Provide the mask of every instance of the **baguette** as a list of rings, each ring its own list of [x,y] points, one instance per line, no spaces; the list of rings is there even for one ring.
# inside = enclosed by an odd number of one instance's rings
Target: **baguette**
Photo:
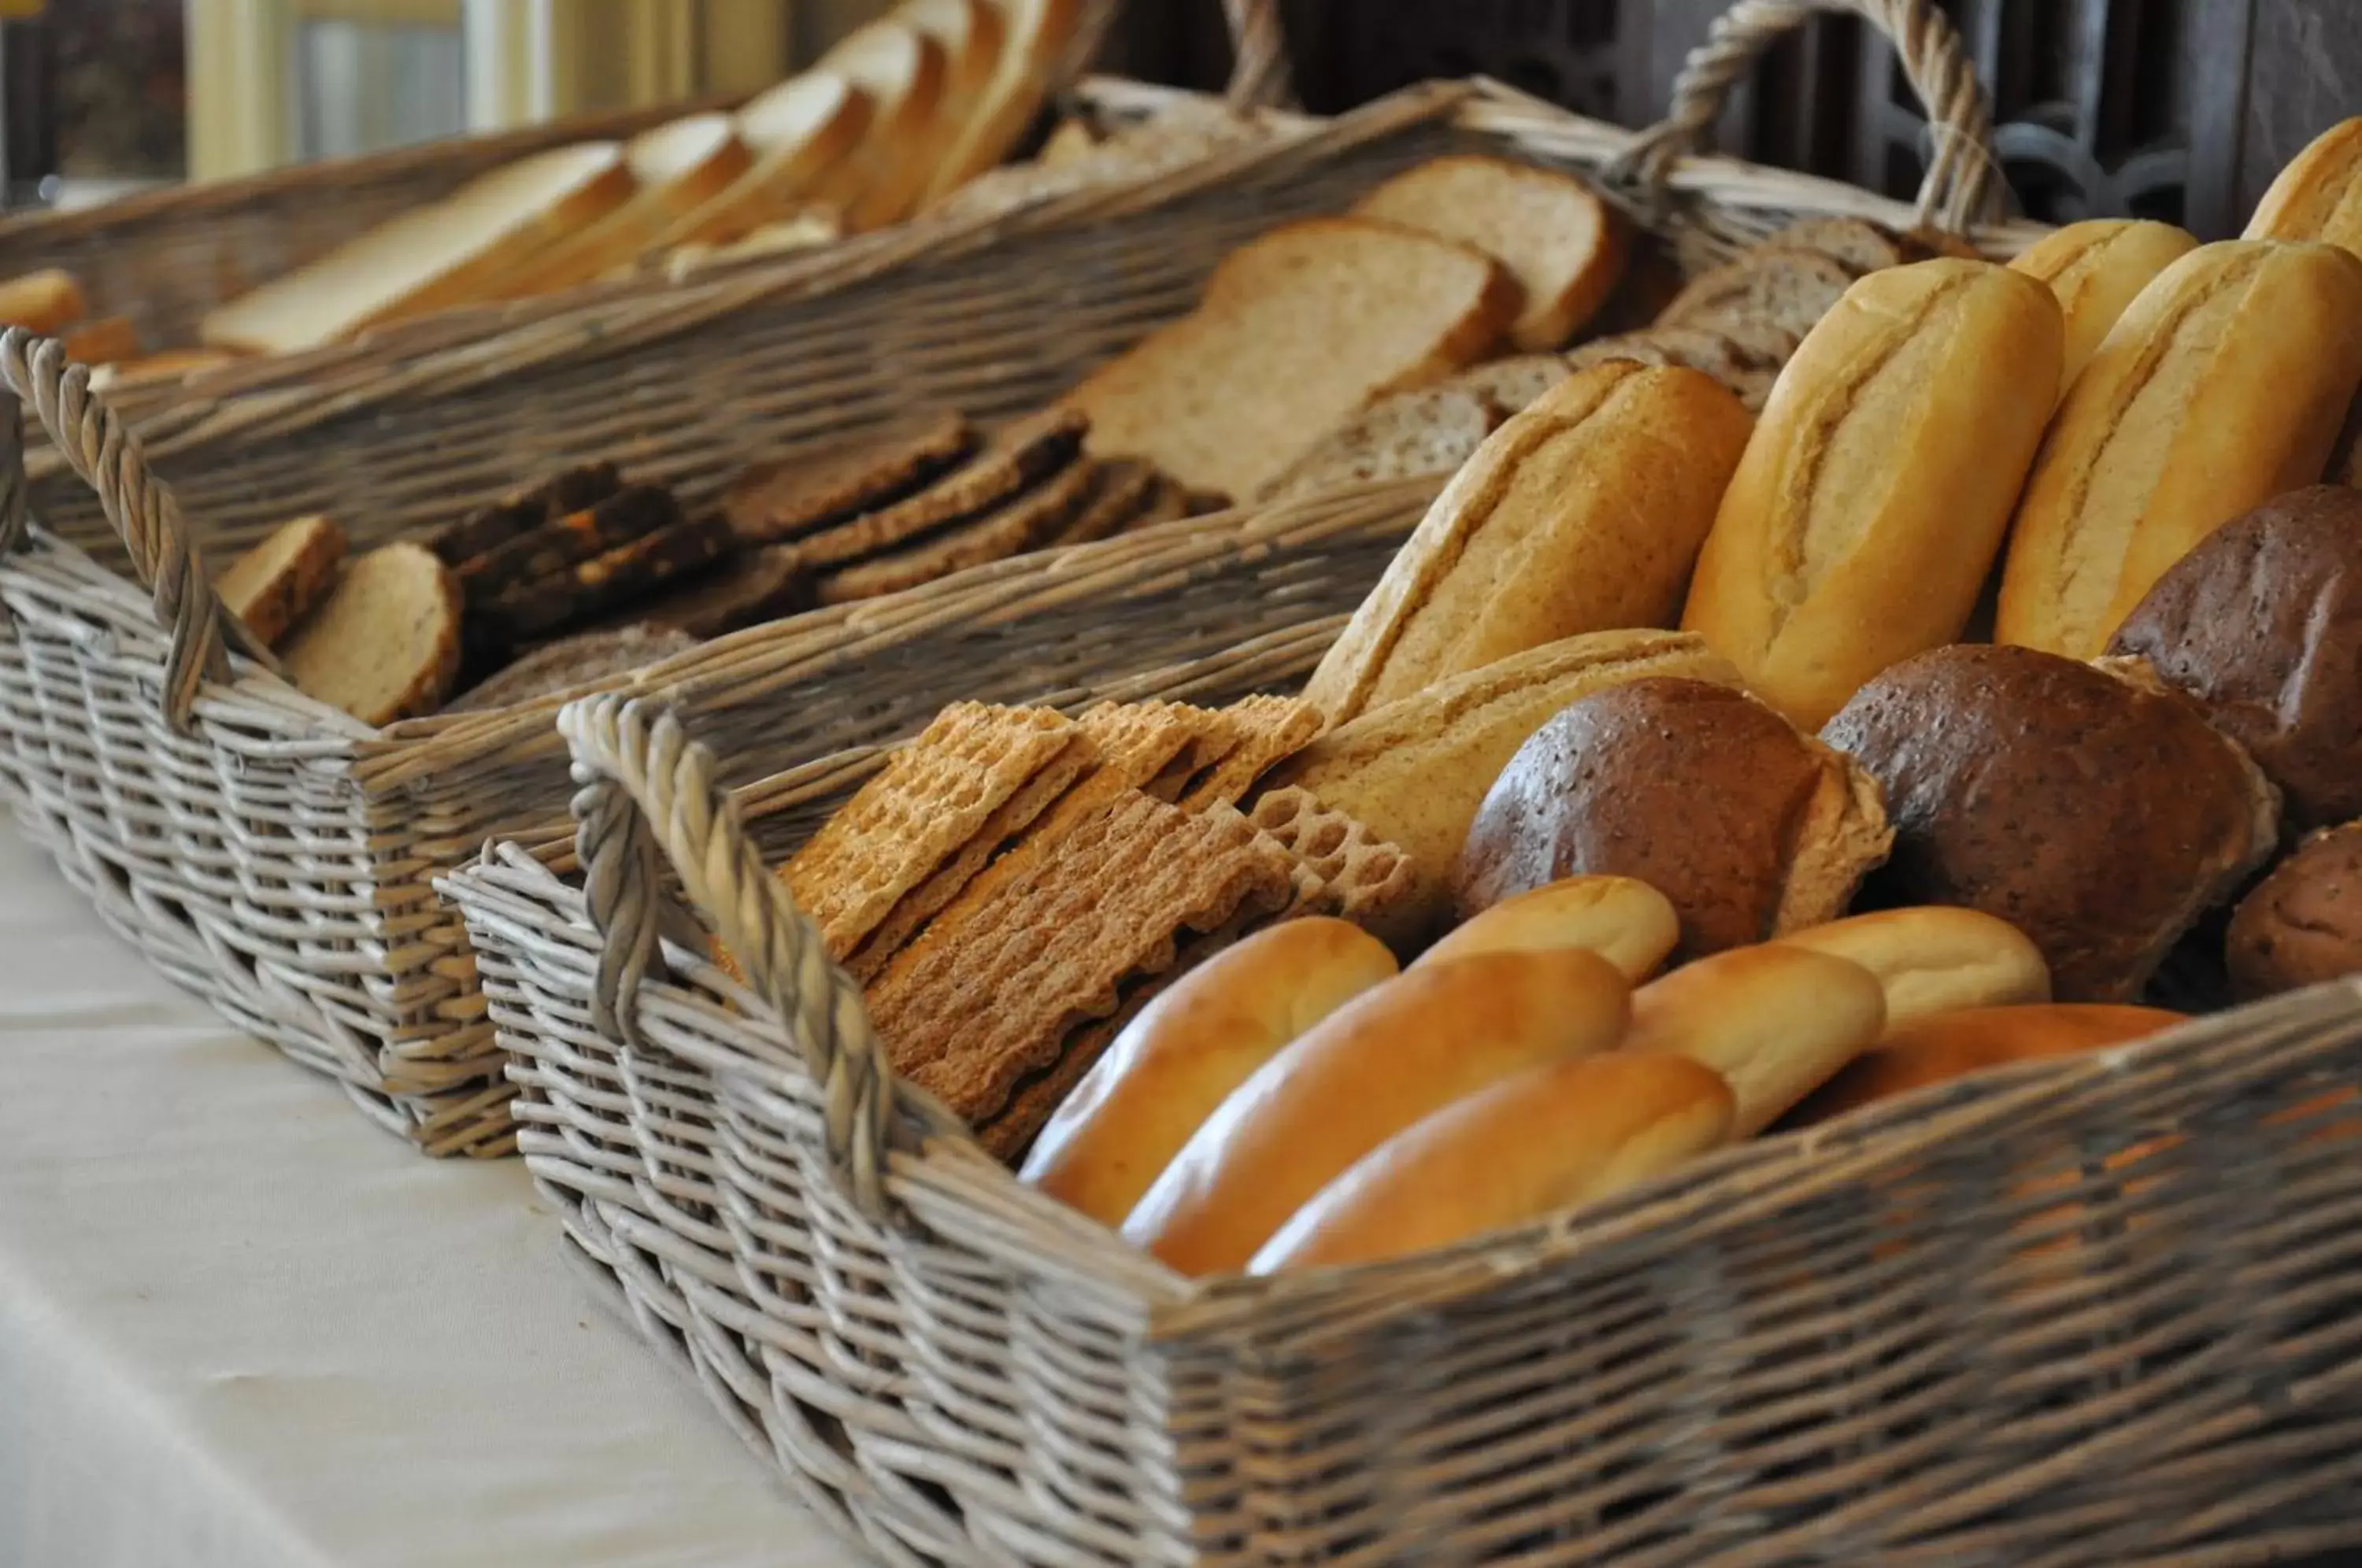
[[[1043,1127],[1019,1178],[1110,1227],[1120,1224],[1167,1165],[1227,1097],[1280,1050],[1354,998],[1394,977],[1397,966],[1385,945],[1344,920],[1313,916],[1286,922],[1249,937],[1200,966],[1164,991],[1129,1023]]]
[[[2362,256],[2362,116],[2342,121],[2324,131],[2285,165],[2263,195],[2241,237],[2250,240],[2312,241],[2328,243]]]
[[[1778,940],[1783,945],[1805,948],[1850,961],[1871,973],[1884,988],[1889,1032],[1928,1015],[1968,1009],[2047,1002],[2051,997],[2048,966],[2038,947],[2007,921],[1972,909],[1926,905],[1863,914],[1788,933]]]
[[[1578,371],[1500,427],[1450,482],[1312,677],[1304,693],[1334,724],[1516,654],[1581,634],[1667,624],[1678,614],[1683,587],[1753,425],[1736,397],[1696,370],[1647,368],[1619,359]]]
[[[2270,497],[2319,480],[2362,374],[2362,259],[2331,246],[2236,240],[2200,247],[2167,269],[2128,307],[2061,405],[2024,491],[2003,572],[1995,624],[1996,640],[2080,658],[2092,657],[2165,571],[2219,525]]]
[[[2198,245],[2194,237],[2173,226],[2152,221],[2100,219],[2068,225],[2036,242],[2010,263],[2011,269],[2049,286],[2060,306],[2065,326],[2060,396],[2081,373],[2126,308],[2158,274]]]
[[[1178,1271],[1196,1276],[1241,1270],[1281,1226],[1315,1194],[1379,1145],[1435,1110],[1529,1067],[1606,1050],[1623,1031],[1628,1015],[1628,989],[1606,961],[1579,949],[1483,954],[1403,976],[1359,997],[1274,1055],[1220,1106],[1153,1184],[1124,1222],[1123,1235]]]
[[[1619,631],[1566,639],[1451,679],[1399,701],[1370,711],[1327,734],[1274,775],[1272,787],[1297,785],[1362,823],[1410,856],[1414,881],[1403,918],[1407,930],[1429,931],[1450,913],[1450,875],[1486,793],[1525,740],[1567,705],[1590,693],[1651,676],[1681,677],[1736,687],[1738,673],[1695,637],[1670,632]]]
[[[1941,1082],[2009,1064],[2079,1054],[2142,1039],[2185,1021],[2180,1013],[2139,1006],[2070,1003],[1978,1008],[1918,1017],[1892,1031],[1877,1048],[1855,1059],[1785,1119],[1791,1127],[1817,1124],[1868,1104]]]
[[[1732,1136],[1749,1138],[1776,1121],[1882,1038],[1885,1021],[1884,991],[1874,975],[1846,960],[1800,947],[1772,944],[1727,951],[1688,965],[1633,993],[1631,1027],[1618,1049],[1634,1054],[1677,1053],[1715,1069],[1729,1083],[1736,1099]]]
[[[1575,876],[1540,887],[1496,903],[1463,923],[1421,955],[1412,967],[1430,966],[1483,952],[1577,947],[1598,953],[1635,984],[1650,976],[1672,951],[1679,938],[1679,919],[1672,903],[1659,890],[1635,878],[1614,876]]]
[[[1253,1274],[1360,1264],[1407,1256],[1573,1209],[1663,1174],[1722,1143],[1733,1123],[1737,1102],[1729,1086],[1714,1071],[1682,1056],[1616,1054],[1544,1065],[1517,1075],[1429,1116],[1372,1152],[1299,1209],[1248,1264]]]
[[[1874,273],[1855,283],[1805,339],[1783,373],[1734,476],[1700,555],[1683,624],[1738,666],[1750,689],[1806,730],[1819,727],[1867,679],[1902,658],[1956,639],[1970,622],[2059,382],[2062,328],[2056,300],[2035,281],[1988,263],[1940,259]]]

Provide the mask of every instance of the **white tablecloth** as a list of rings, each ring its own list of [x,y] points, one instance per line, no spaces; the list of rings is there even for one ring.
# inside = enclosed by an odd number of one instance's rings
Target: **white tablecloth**
[[[678,1375],[603,1310],[559,1258],[556,1220],[538,1204],[520,1163],[430,1163],[362,1121],[339,1091],[233,1032],[148,970],[102,927],[40,854],[0,824],[0,1563],[11,1568],[843,1568],[855,1558],[797,1507]]]

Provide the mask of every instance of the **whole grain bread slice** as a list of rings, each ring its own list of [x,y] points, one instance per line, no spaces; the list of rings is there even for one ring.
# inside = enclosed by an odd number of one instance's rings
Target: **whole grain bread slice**
[[[1517,317],[1521,292],[1505,268],[1471,248],[1370,219],[1326,218],[1283,226],[1231,253],[1216,271],[1197,313],[1159,331],[1086,381],[1066,401],[1091,417],[1090,448],[1098,455],[1143,457],[1190,488],[1250,497],[1280,474],[1322,435],[1380,395],[1434,383],[1485,355]]]
[[[1532,353],[1513,356],[1483,363],[1455,374],[1440,385],[1475,392],[1496,404],[1505,416],[1519,412],[1573,373],[1566,357],[1556,353]]]
[[[1764,247],[1751,249],[1727,264],[1700,276],[1681,293],[1657,320],[1656,326],[1701,325],[1725,315],[1760,319],[1803,338],[1844,293],[1854,279],[1843,264],[1821,251],[1799,248]]]
[[[1348,485],[1453,472],[1464,463],[1506,416],[1503,410],[1481,392],[1446,385],[1392,394],[1374,403],[1322,438],[1263,491],[1263,500],[1286,499]]]
[[[299,690],[370,724],[381,725],[436,709],[448,694],[459,670],[462,594],[455,573],[431,551],[416,543],[398,542],[367,553],[352,562],[320,605],[294,628],[281,654],[283,671]]]
[[[215,591],[225,606],[240,618],[261,644],[275,646],[300,617],[320,601],[333,584],[348,547],[343,531],[326,516],[312,515],[290,521],[231,562],[215,581]]]
[[[1854,217],[1834,215],[1800,220],[1780,230],[1765,242],[1767,247],[1813,249],[1833,258],[1859,276],[1926,258],[1900,234],[1870,221]]]

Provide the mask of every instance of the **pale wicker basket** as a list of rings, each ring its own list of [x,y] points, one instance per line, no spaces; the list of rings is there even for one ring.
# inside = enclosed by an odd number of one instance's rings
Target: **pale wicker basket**
[[[1902,59],[1945,133],[1917,210],[1824,181],[1681,154],[1738,72],[1804,8],[1747,0],[1700,52],[1672,120],[1638,138],[1485,85],[1424,87],[1144,181],[1078,191],[989,220],[909,226],[814,259],[651,296],[605,302],[449,350],[357,386],[313,385],[173,408],[127,435],[63,369],[17,340],[4,356],[10,385],[70,437],[31,467],[35,528],[0,560],[0,784],[32,833],[160,966],[298,1059],[338,1077],[370,1112],[436,1153],[502,1154],[513,1148],[500,1056],[458,918],[436,901],[430,880],[495,836],[546,837],[564,822],[567,772],[546,703],[367,729],[296,694],[256,659],[226,660],[200,555],[240,547],[292,514],[328,512],[364,547],[491,499],[527,477],[603,457],[702,502],[752,459],[826,448],[923,410],[956,408],[988,419],[1039,407],[1152,328],[1188,310],[1220,257],[1278,222],[1340,209],[1376,180],[1449,147],[1474,146],[1591,172],[1697,266],[1800,215],[1839,213],[1962,227],[1987,205],[1983,108],[1948,28],[1918,0],[1860,0],[1903,41]],[[678,692],[743,780],[914,732],[940,702],[966,693],[1013,700],[1116,680],[1350,611],[1418,513],[1415,498],[1347,523],[1260,513],[970,574],[898,599],[759,627],[636,673],[635,689]],[[1036,655],[1012,641],[987,675],[941,626],[994,624],[1024,604],[1043,614]],[[1253,569],[1228,580],[1235,598],[1178,613],[1164,602],[1168,544],[1218,580],[1226,550]],[[1994,255],[2024,243],[2021,227],[1976,231]]]

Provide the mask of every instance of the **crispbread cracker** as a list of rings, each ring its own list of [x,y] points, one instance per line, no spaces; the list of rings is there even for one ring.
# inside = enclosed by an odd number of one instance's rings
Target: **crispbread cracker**
[[[987,818],[982,825],[950,860],[900,899],[845,964],[848,970],[865,984],[874,977],[924,924],[949,905],[992,859],[1034,823],[1098,761],[1098,749],[1085,734],[1080,733]]]
[[[1192,814],[1131,792],[1087,816],[1043,850],[1032,869],[974,908],[931,965],[894,965],[869,994],[870,1011],[896,1070],[975,1125],[1000,1113],[1021,1078],[1051,1067],[1063,1043],[1079,1025],[1117,1013],[1126,980],[1170,969],[1182,933],[1215,931],[1256,904],[1277,908],[1291,889],[1287,860],[1236,812]]]
[[[731,489],[723,505],[734,536],[744,544],[770,544],[841,521],[863,511],[897,502],[929,484],[974,451],[977,436],[966,419],[949,414],[847,450],[808,461],[772,464],[746,471]]]
[[[1319,710],[1299,699],[1253,695],[1222,711],[1240,731],[1237,744],[1199,778],[1192,781],[1178,800],[1185,810],[1200,811],[1237,804],[1263,775],[1312,744],[1324,723]]]
[[[1155,500],[1160,480],[1152,465],[1139,459],[1117,458],[1094,464],[1096,475],[1092,491],[1071,520],[1059,531],[1054,542],[1061,547],[1109,538],[1132,525]]]
[[[958,851],[1000,806],[1069,745],[1076,732],[1073,722],[1049,709],[999,708],[965,701],[950,707],[837,812],[780,871],[797,901],[820,926],[833,956],[849,955],[907,894]]]
[[[1175,755],[1141,788],[1153,798],[1176,804],[1195,781],[1209,776],[1245,739],[1245,730],[1238,716],[1228,710],[1210,710],[1187,747]]]
[[[975,458],[904,499],[800,539],[799,547],[810,565],[821,569],[858,560],[936,530],[988,513],[1074,460],[1089,423],[1075,410],[1055,409],[1019,421],[995,436]]]
[[[1089,494],[1096,476],[1088,463],[1077,461],[991,512],[964,523],[911,547],[871,558],[820,578],[817,595],[822,605],[843,603],[907,591],[965,569],[1023,553],[1049,540],[1075,516]]]
[[[1365,925],[1385,925],[1389,916],[1407,907],[1415,884],[1408,856],[1349,814],[1327,806],[1302,788],[1285,788],[1267,792],[1256,801],[1249,819],[1286,850],[1309,876],[1312,886],[1288,912],[1292,915],[1330,914]]]

